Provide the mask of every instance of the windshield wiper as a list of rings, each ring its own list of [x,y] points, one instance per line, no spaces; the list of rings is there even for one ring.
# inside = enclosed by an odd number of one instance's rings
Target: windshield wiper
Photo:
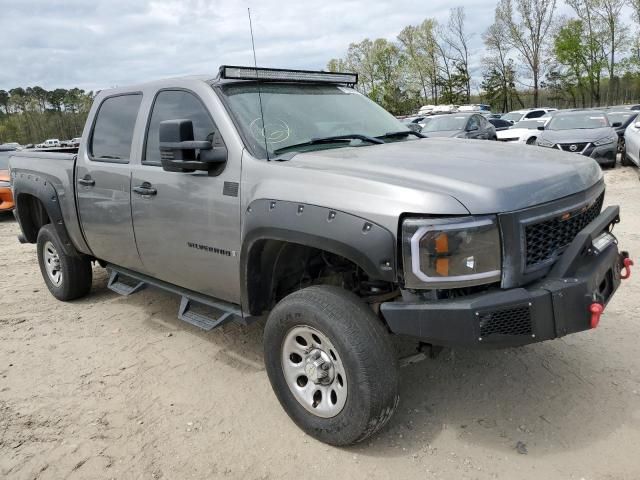
[[[411,130],[406,130],[408,131],[404,131],[390,132],[385,134],[377,137],[375,138],[381,139],[385,138],[404,137],[411,135],[413,135],[419,138],[426,138],[428,137],[419,132]]]
[[[379,138],[358,134],[348,134],[346,135],[341,135],[324,137],[311,139],[309,141],[291,145],[274,150],[273,153],[277,155],[286,151],[313,145],[328,143],[343,142],[349,142],[352,140],[359,140],[374,144],[384,144],[385,142]]]

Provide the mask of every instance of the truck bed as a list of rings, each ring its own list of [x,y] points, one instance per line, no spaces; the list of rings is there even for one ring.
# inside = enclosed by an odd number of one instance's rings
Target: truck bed
[[[42,182],[51,185],[55,188],[56,200],[59,204],[66,229],[71,240],[77,249],[85,253],[89,250],[84,240],[80,226],[75,202],[74,183],[74,174],[77,155],[73,153],[54,153],[38,151],[20,151],[10,157],[9,166],[11,173],[12,181]]]

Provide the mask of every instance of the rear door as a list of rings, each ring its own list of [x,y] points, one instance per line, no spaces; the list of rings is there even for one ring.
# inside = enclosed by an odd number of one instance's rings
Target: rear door
[[[159,90],[152,104],[140,162],[133,165],[132,190],[132,208],[136,239],[142,262],[151,276],[188,289],[237,303],[239,295],[239,253],[236,249],[240,243],[240,152],[229,147],[227,162],[211,171],[171,172],[162,169],[159,145],[159,123],[166,120],[187,119],[193,123],[194,140],[211,140],[215,146],[226,146],[223,136],[212,113],[221,110],[223,106],[215,104],[211,88],[203,84],[204,90],[200,92],[175,88]]]
[[[133,155],[132,142],[142,99],[142,93],[133,93],[106,97],[99,105],[84,148],[80,149],[76,171],[76,187],[78,208],[81,224],[85,238],[94,256],[99,259],[138,271],[144,271],[136,247],[131,214],[131,174],[130,159]]]

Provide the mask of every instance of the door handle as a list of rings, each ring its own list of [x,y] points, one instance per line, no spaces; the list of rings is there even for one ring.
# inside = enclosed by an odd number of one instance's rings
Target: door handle
[[[92,178],[88,175],[87,174],[84,178],[78,179],[78,183],[81,185],[86,186],[94,186],[95,184],[95,180],[91,179]]]
[[[152,196],[157,194],[157,189],[152,187],[150,183],[148,182],[143,182],[141,185],[133,187],[133,191],[138,194],[145,196]]]

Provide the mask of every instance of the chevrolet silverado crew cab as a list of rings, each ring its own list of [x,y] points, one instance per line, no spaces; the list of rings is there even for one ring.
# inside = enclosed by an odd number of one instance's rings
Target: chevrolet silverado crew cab
[[[365,440],[387,422],[398,405],[398,363],[391,335],[411,336],[424,346],[507,347],[553,339],[597,327],[602,311],[631,267],[627,253],[620,252],[611,228],[620,220],[618,206],[603,207],[605,186],[599,165],[590,158],[530,147],[448,138],[423,138],[354,89],[358,76],[349,74],[222,66],[218,75],[172,79],[99,92],[91,108],[77,154],[22,152],[10,158],[10,172],[22,242],[37,243],[37,256],[45,283],[55,297],[66,302],[90,293],[93,261],[110,271],[108,287],[127,296],[150,284],[181,296],[178,317],[206,330],[234,321],[246,324],[264,317],[264,361],[275,395],[293,421],[310,435],[336,446]]]

